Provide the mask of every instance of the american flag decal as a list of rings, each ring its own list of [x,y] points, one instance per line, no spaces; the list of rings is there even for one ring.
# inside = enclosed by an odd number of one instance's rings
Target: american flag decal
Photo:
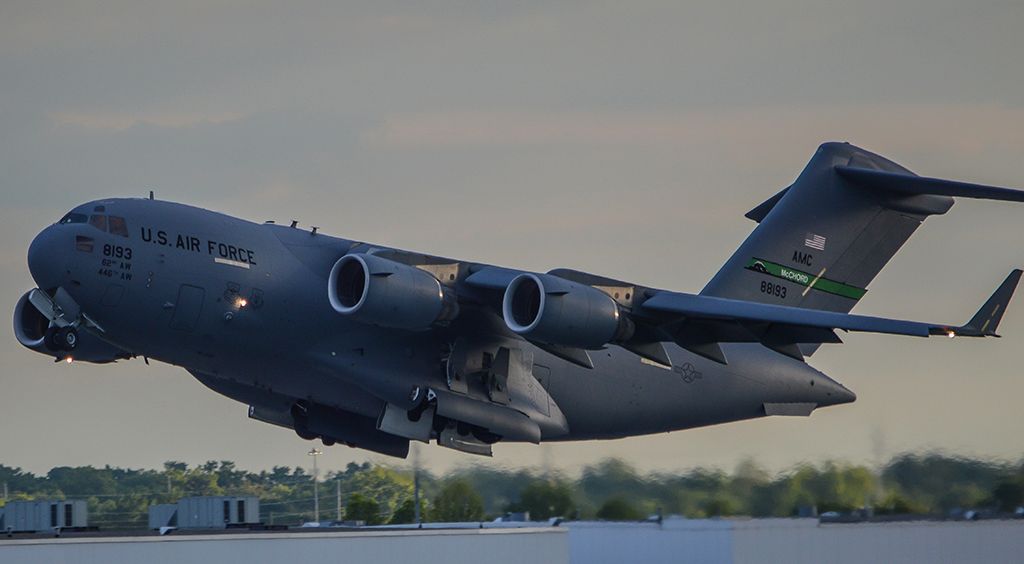
[[[821,251],[824,251],[825,247],[826,239],[825,237],[817,234],[811,233],[806,233],[805,246]]]

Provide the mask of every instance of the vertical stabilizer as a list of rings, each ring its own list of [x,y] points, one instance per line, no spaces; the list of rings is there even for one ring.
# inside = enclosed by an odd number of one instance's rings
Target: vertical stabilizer
[[[728,261],[701,292],[705,295],[848,313],[865,293],[868,285],[928,215],[946,213],[954,201],[947,195],[899,193],[887,190],[867,189],[839,173],[837,167],[873,170],[909,177],[917,176],[896,163],[847,143],[827,143],[820,146],[806,167],[793,184],[746,215],[760,223]]]

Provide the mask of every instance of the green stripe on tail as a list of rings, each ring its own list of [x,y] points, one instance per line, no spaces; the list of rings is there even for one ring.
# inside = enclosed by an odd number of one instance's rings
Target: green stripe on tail
[[[755,257],[749,260],[745,268],[820,291],[856,300],[865,296],[866,290],[795,269]]]

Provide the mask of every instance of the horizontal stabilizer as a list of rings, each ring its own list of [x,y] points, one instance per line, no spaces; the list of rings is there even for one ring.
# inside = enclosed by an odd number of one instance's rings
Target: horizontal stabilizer
[[[836,166],[834,171],[842,177],[865,188],[883,190],[906,195],[930,195],[1024,202],[1024,191],[977,184],[919,176],[902,173],[847,166]]]

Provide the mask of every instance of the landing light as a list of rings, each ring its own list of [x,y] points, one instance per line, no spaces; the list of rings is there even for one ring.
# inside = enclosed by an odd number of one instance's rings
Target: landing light
[[[236,305],[240,308],[243,308],[247,306],[248,302],[245,298],[240,298],[236,301]]]
[[[67,356],[65,360],[68,364],[71,364],[73,362],[73,358],[71,356]]]
[[[948,332],[947,330],[947,336],[952,339],[953,338],[957,335],[956,334],[953,330],[949,330]]]

